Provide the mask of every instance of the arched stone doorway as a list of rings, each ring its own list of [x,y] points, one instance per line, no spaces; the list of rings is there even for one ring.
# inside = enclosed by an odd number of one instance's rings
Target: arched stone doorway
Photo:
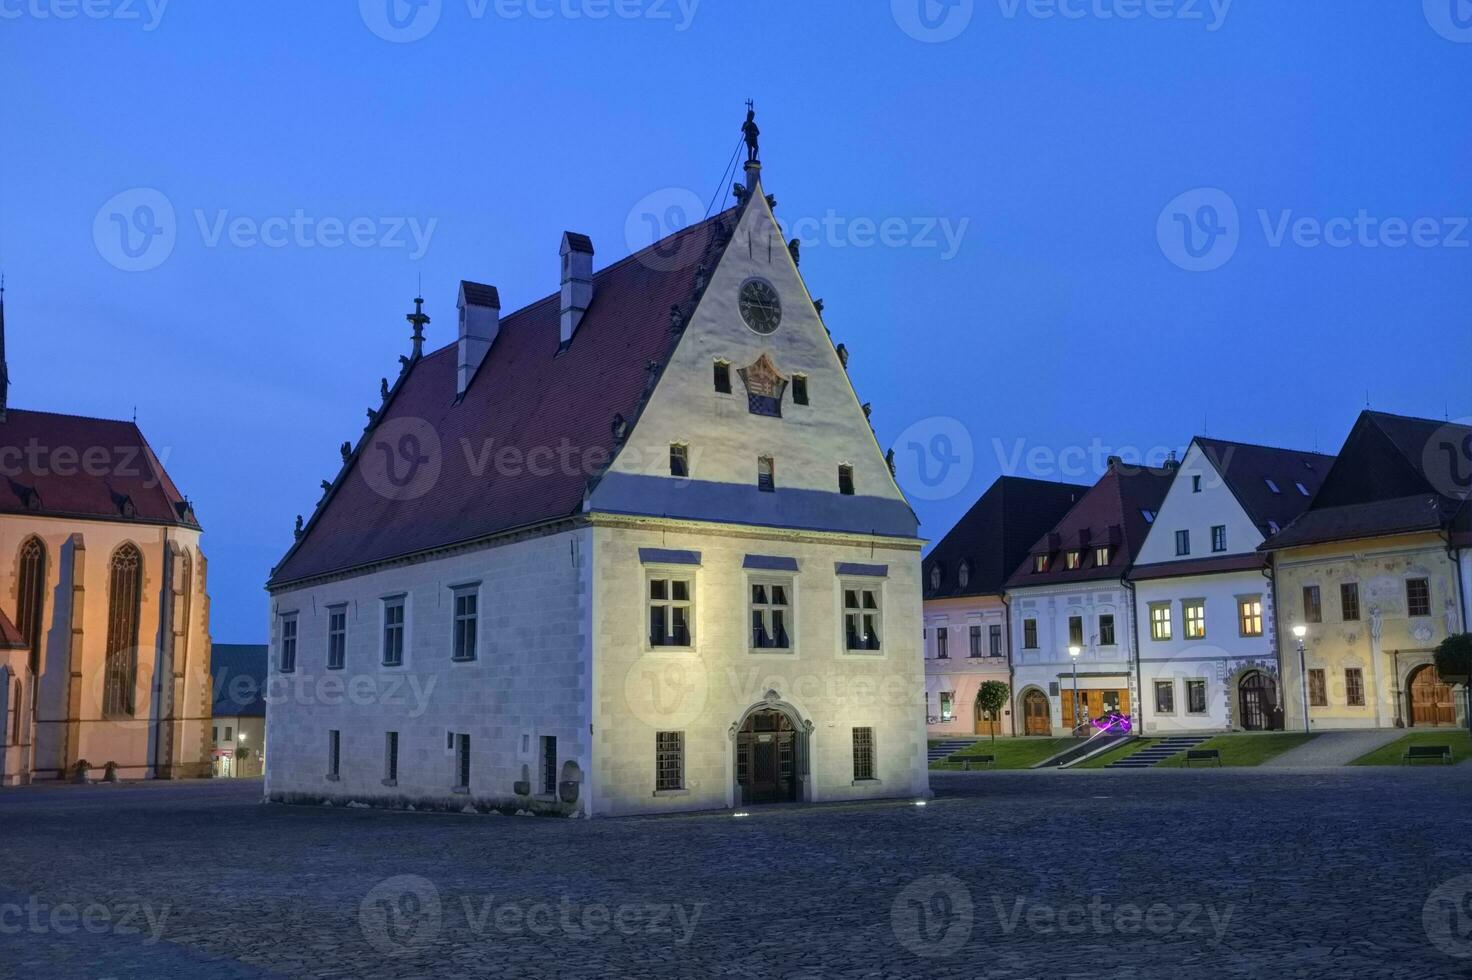
[[[1456,726],[1456,708],[1451,686],[1442,679],[1434,665],[1425,665],[1412,669],[1407,684],[1410,723],[1412,727]]]
[[[1278,705],[1277,682],[1272,676],[1262,670],[1252,670],[1242,676],[1238,685],[1241,728],[1248,731],[1260,731],[1275,730],[1281,727],[1280,712]]]
[[[810,725],[802,721],[796,709],[773,698],[751,707],[733,727],[735,759],[735,802],[741,805],[802,801],[809,798],[808,771]]]
[[[1025,735],[1052,735],[1051,713],[1048,698],[1042,691],[1032,688],[1024,693],[1022,703]]]

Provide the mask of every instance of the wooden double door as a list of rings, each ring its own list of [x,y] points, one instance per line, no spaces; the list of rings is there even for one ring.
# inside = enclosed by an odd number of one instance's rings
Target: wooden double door
[[[1029,736],[1036,735],[1046,736],[1052,734],[1051,714],[1048,697],[1036,688],[1025,693],[1023,700],[1024,734]]]
[[[1114,711],[1126,715],[1130,713],[1129,691],[1125,689],[1092,689],[1080,688],[1077,693],[1079,717],[1076,723],[1074,712],[1074,692],[1071,686],[1066,683],[1061,690],[1062,711],[1064,727],[1072,729],[1078,724],[1101,717],[1105,714]]]
[[[1452,687],[1443,681],[1434,665],[1420,667],[1412,674],[1409,687],[1410,715],[1412,726],[1456,726],[1456,709]]]

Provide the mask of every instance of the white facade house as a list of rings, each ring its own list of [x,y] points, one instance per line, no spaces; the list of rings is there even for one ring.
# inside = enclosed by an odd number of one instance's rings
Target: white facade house
[[[533,811],[583,817],[927,795],[917,522],[895,482],[846,374],[846,352],[832,343],[777,226],[752,159],[738,205],[594,274],[590,239],[569,232],[561,241],[562,291],[501,319],[495,288],[462,284],[460,341],[426,356],[415,352],[292,550],[272,574],[272,683],[280,689],[268,702],[266,791],[269,799]]]
[[[1126,575],[1171,479],[1172,470],[1128,465],[1112,457],[1106,474],[1034,547],[1008,581],[1014,673],[1014,710],[1021,720],[1019,728],[1024,735],[1065,735],[1111,711],[1134,716],[1139,702],[1135,658],[1137,633]]]
[[[1190,445],[1131,570],[1135,616],[1139,625],[1142,734],[1272,729],[1282,727],[1272,579],[1267,557],[1258,550],[1266,537],[1293,520],[1306,508],[1334,460],[1328,456],[1197,437]]]

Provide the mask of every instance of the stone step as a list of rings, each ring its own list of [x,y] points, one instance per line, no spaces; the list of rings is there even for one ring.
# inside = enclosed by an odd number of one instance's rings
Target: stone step
[[[1110,763],[1106,768],[1134,769],[1151,767],[1186,750],[1194,747],[1208,740],[1212,736],[1173,736],[1160,739],[1123,758]]]

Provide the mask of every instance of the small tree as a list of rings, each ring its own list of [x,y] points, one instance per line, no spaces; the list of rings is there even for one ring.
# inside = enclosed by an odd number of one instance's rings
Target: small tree
[[[1439,644],[1435,652],[1435,665],[1438,673],[1443,681],[1462,684],[1466,700],[1467,720],[1468,726],[1472,729],[1472,634],[1451,634]]]
[[[978,695],[978,704],[991,722],[991,738],[994,743],[996,724],[1000,713],[1007,704],[1010,694],[1009,686],[1001,681],[986,681],[981,685]]]

